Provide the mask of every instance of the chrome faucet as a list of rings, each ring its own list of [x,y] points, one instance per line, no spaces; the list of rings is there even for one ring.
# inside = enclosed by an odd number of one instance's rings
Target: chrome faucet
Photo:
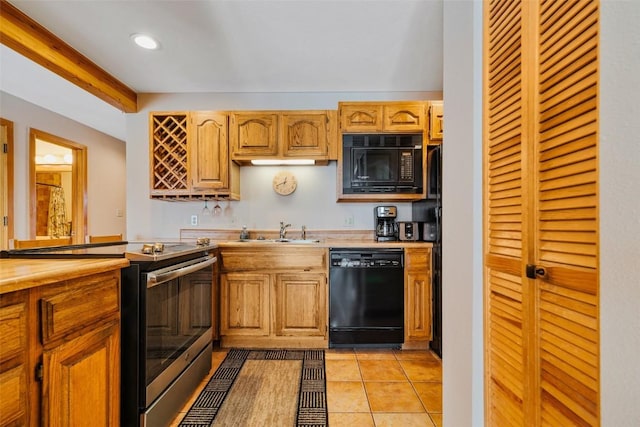
[[[280,223],[280,239],[284,239],[286,235],[286,229],[292,225],[290,224],[285,224],[282,220]]]

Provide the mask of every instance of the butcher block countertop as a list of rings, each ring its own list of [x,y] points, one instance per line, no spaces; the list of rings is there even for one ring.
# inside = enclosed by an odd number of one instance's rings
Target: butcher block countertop
[[[97,259],[57,259],[53,260],[47,259],[0,259],[0,294],[47,285],[53,283],[111,270],[120,269],[129,266],[129,261],[124,258]]]
[[[194,229],[180,229],[180,241],[194,241],[200,237],[206,237],[211,239],[213,244],[223,247],[246,247],[250,245],[257,247],[300,246],[304,247],[345,248],[429,248],[433,247],[433,242],[415,241],[395,241],[379,242],[375,241],[373,231],[369,230],[307,230],[306,235],[307,242],[294,242],[302,238],[300,230],[292,229],[288,230],[286,237],[295,241],[285,243],[272,241],[278,238],[278,230],[249,230],[249,240],[243,242],[239,238],[240,230]],[[265,241],[255,240],[259,238],[265,238]]]
[[[261,248],[287,247],[287,246],[331,248],[377,249],[390,248],[429,248],[433,247],[433,243],[429,242],[422,242],[400,241],[386,242],[342,240],[336,240],[324,241],[296,242],[294,241],[285,243],[270,241],[259,241],[255,240],[243,241],[236,240],[226,241],[213,241],[219,248],[232,247],[247,247],[251,246],[254,248]]]

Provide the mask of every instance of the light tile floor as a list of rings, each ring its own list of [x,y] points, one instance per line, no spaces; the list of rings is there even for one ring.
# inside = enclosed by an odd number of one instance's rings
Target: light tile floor
[[[325,355],[328,413],[329,427],[376,427],[399,426],[442,427],[442,373],[441,360],[431,351],[379,349],[326,349]],[[208,382],[209,376],[201,384],[183,410],[170,426],[177,426],[201,390]],[[214,349],[211,375],[215,371],[226,355],[227,349]]]
[[[353,426],[365,427],[400,426],[442,426],[442,407],[441,360],[430,351],[409,351],[378,349],[329,349],[325,351],[326,357],[327,396],[330,427]]]

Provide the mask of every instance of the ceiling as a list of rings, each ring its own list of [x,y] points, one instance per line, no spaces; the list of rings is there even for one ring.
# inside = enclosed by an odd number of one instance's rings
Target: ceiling
[[[153,0],[9,0],[12,4],[138,93],[233,92],[370,92],[442,91],[442,0]],[[1,84],[0,89],[34,103],[45,85],[35,65],[4,46],[0,49]],[[160,41],[161,49],[154,51],[144,51],[133,44],[129,35],[140,32],[152,35]],[[46,80],[45,92],[60,84],[68,95],[68,84]],[[61,97],[55,93],[44,96],[45,108]],[[123,114],[111,110],[109,120],[124,121]],[[35,86],[24,82],[29,78],[39,79]],[[106,104],[89,95],[92,103]],[[115,136],[124,140],[123,129]],[[31,99],[20,94],[25,90]]]

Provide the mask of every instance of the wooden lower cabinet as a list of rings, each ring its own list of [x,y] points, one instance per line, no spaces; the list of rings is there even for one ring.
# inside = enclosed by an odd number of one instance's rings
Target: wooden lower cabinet
[[[273,297],[272,306],[275,324],[274,335],[279,336],[318,336],[322,337],[326,336],[327,320],[326,275],[318,273],[299,273],[295,274],[276,274],[272,293]]]
[[[119,408],[120,378],[119,374],[120,356],[119,323],[115,321],[104,326],[98,327],[43,353],[43,398],[42,405],[44,425],[66,425],[73,426],[88,425],[105,427],[119,425]]]
[[[37,414],[30,414],[29,396],[32,386],[31,381],[32,373],[29,361],[31,345],[29,338],[29,316],[28,307],[29,295],[28,291],[19,291],[8,294],[0,295],[0,425],[4,426],[13,425],[29,425],[29,420],[34,419]]]
[[[21,291],[0,295],[0,426],[17,426],[40,425],[65,426],[79,425],[108,426],[119,425],[120,389],[120,270],[114,270]]]
[[[261,251],[233,248],[221,250],[220,334],[222,347],[240,346],[284,348],[327,348],[327,301],[326,248],[295,248],[291,247]]]
[[[426,348],[429,342],[432,338],[432,294],[431,271],[431,249],[414,249],[406,248],[405,254],[405,348],[422,347]]]
[[[221,313],[220,330],[221,336],[268,336],[270,331],[269,322],[269,287],[270,279],[268,274],[240,273],[228,273],[221,276]]]

